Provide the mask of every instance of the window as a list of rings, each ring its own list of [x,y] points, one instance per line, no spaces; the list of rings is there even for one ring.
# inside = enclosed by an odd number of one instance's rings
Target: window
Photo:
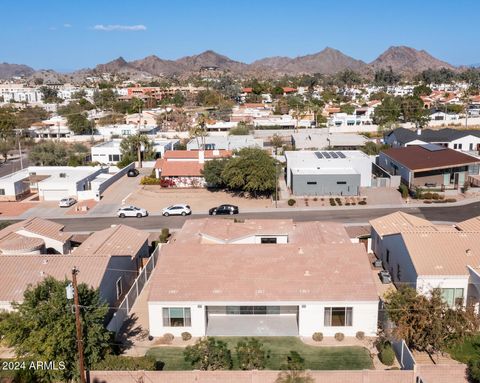
[[[464,289],[462,288],[443,288],[441,289],[440,289],[442,297],[447,304],[451,307],[454,307],[458,305],[462,305],[463,301]]]
[[[454,144],[454,149],[458,149],[458,144]]]
[[[122,295],[123,291],[123,287],[122,278],[121,276],[116,282],[116,294],[118,300]]]
[[[469,151],[473,151],[473,143],[470,143],[469,146]]]
[[[163,327],[184,327],[191,326],[191,313],[190,308],[163,308]]]
[[[116,162],[120,161],[120,155],[116,154],[112,155],[109,155],[109,161],[112,162]]]
[[[324,316],[324,326],[332,326],[339,327],[352,326],[353,307],[325,307]]]
[[[389,263],[390,257],[390,252],[387,248],[386,255],[386,262]]]
[[[315,185],[318,183],[315,181],[307,181],[307,185]]]
[[[400,266],[401,265],[397,264],[397,280],[400,281],[401,277],[401,271]]]
[[[344,181],[337,181],[336,183],[339,185],[344,185],[348,182]]]
[[[226,306],[226,315],[253,315],[280,314],[280,306]]]
[[[276,244],[277,242],[277,238],[275,237],[262,237],[261,240],[261,244]]]
[[[462,144],[460,144],[462,143],[458,144],[458,149],[462,149]]]
[[[0,195],[5,195],[5,189],[0,189]]]

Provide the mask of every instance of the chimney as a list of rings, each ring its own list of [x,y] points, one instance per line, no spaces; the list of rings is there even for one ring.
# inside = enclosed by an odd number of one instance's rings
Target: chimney
[[[203,164],[205,161],[205,154],[204,150],[199,150],[198,153],[198,159],[200,164]]]

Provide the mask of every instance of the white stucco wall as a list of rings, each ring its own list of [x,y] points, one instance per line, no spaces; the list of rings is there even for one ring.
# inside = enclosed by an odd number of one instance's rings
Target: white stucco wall
[[[68,241],[64,243],[65,242],[58,241],[54,239],[50,238],[31,232],[27,230],[17,230],[16,233],[23,236],[27,237],[38,238],[42,239],[45,243],[45,248],[52,248],[59,252],[61,254],[66,254],[70,253],[70,242]]]
[[[427,295],[435,288],[464,288],[463,302],[466,303],[468,290],[469,276],[437,276],[431,275],[429,276],[423,275],[417,277],[417,291],[422,294]]]

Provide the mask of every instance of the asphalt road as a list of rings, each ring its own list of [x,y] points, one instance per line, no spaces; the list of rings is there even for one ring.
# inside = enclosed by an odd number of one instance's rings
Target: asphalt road
[[[471,218],[480,215],[480,202],[462,206],[440,207],[405,208],[401,209],[395,208],[338,210],[320,211],[274,211],[240,214],[234,217],[241,218],[263,218],[292,219],[295,221],[312,221],[316,220],[325,221],[331,221],[355,224],[366,223],[371,219],[392,213],[399,210],[434,221],[456,222]],[[118,224],[122,223],[139,229],[151,231],[156,231],[167,227],[171,229],[180,228],[187,219],[205,218],[207,215],[200,214],[187,217],[174,217],[152,216],[141,218],[130,218],[122,219],[114,217],[82,217],[55,219],[52,220],[65,225],[65,231],[78,232],[89,232],[103,229],[108,227],[113,224]]]
[[[22,169],[21,168],[20,159],[18,158],[16,159],[10,159],[5,163],[0,164],[0,177],[2,177],[8,175]],[[26,154],[23,154],[22,159],[22,164],[24,168],[29,166],[29,163],[28,158]]]

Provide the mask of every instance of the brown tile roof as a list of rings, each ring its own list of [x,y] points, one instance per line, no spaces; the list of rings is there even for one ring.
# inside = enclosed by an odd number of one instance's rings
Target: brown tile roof
[[[267,370],[259,371],[254,371],[90,371],[90,378],[93,383],[136,383],[140,381],[162,383],[275,383],[278,377],[279,371],[271,371]],[[340,370],[338,371],[308,371],[308,374],[314,379],[315,383],[413,383],[415,377],[413,371],[389,370]],[[430,380],[423,383],[433,383]],[[447,377],[449,372],[444,372]],[[451,383],[455,383],[458,381],[451,381]]]
[[[480,232],[480,216],[476,216],[478,217],[471,218],[471,219],[460,222],[455,225],[459,230],[464,231],[475,231]]]
[[[76,256],[128,256],[132,257],[136,256],[147,241],[150,233],[124,225],[116,225],[116,226],[95,232],[82,243],[73,253]]]
[[[433,169],[467,165],[480,162],[480,160],[474,157],[452,149],[446,148],[436,151],[430,151],[419,144],[410,146],[399,148],[392,148],[384,150],[383,153],[397,162],[405,166],[409,169],[415,171],[423,171]]]
[[[469,275],[468,265],[480,273],[480,244],[478,232],[463,232],[455,231],[453,232],[405,232],[401,233],[401,237],[405,245],[418,275],[460,275],[465,276]]]
[[[11,225],[5,228],[0,231],[0,241],[9,234],[13,232],[17,232],[23,230],[39,235],[56,240],[60,242],[64,242],[70,239],[72,235],[71,233],[65,232],[63,230],[65,226],[52,221],[37,217],[32,217],[28,219]]]
[[[163,158],[167,160],[172,159],[199,159],[199,150],[193,150],[191,151],[187,150],[167,150],[165,153]],[[228,150],[222,150],[205,150],[204,155],[205,159],[226,158],[232,156],[232,151]]]
[[[109,257],[78,257],[70,255],[26,255],[15,256],[0,256],[0,277],[1,281],[0,288],[0,302],[22,301],[23,297],[23,293],[29,285],[36,285],[49,275],[60,280],[71,277],[71,271],[74,266],[78,267],[80,271],[79,278],[79,283],[85,283],[93,287],[98,288],[102,280],[109,261]]]
[[[33,250],[40,249],[45,243],[43,239],[35,237],[26,237],[15,233],[11,233],[3,238],[0,244],[0,251],[3,253],[8,252],[12,252],[21,253],[22,251],[29,252]]]
[[[413,215],[398,211],[394,213],[374,219],[370,221],[371,227],[381,236],[389,235],[409,231],[445,231],[445,228],[437,226],[429,221],[419,217],[413,216]],[[452,226],[451,231],[455,230]]]
[[[275,220],[256,221],[250,222],[243,228],[234,223],[218,219],[207,220],[189,220],[177,235],[175,240],[163,247],[158,266],[151,280],[150,301],[351,301],[374,301],[378,299],[365,248],[362,244],[352,244],[343,229],[343,234],[335,233],[339,224],[321,222],[298,223],[294,224],[290,220],[280,221],[274,226]],[[273,224],[264,234],[278,234],[280,230],[289,234],[289,244],[201,244],[199,233],[206,232],[228,239],[252,234],[261,221],[261,227]],[[193,223],[189,223],[193,221],[203,221],[204,225]]]
[[[421,364],[417,366],[417,375],[421,378],[423,383],[465,383],[469,382],[467,375],[467,366],[463,364],[437,365],[427,365]]]

